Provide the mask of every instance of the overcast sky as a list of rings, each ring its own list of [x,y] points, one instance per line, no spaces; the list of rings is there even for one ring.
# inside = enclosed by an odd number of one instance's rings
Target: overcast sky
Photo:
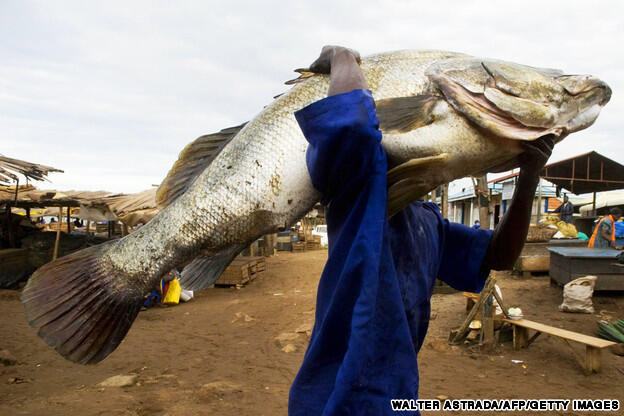
[[[409,1],[195,1],[109,1],[103,2],[1,0],[0,5],[0,154],[60,168],[66,173],[51,175],[52,183],[39,183],[44,188],[137,192],[161,182],[183,146],[200,135],[214,132],[250,119],[287,87],[282,82],[293,77],[292,69],[310,64],[324,44],[342,44],[358,49],[363,55],[397,49],[444,49],[538,66],[559,68],[568,73],[588,73],[600,77],[613,88],[613,97],[595,124],[587,130],[571,135],[555,149],[551,162],[592,150],[624,163],[624,146],[621,137],[624,101],[619,92],[624,89],[624,8],[619,1]]]

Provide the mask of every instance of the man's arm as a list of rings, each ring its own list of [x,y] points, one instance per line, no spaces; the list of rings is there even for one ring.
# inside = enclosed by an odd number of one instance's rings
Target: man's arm
[[[535,193],[539,180],[539,174],[551,154],[554,142],[551,136],[545,136],[535,141],[526,143],[527,149],[521,157],[520,175],[515,189],[511,205],[494,231],[487,252],[483,261],[482,269],[489,269],[502,270],[512,268],[522,249],[527,236]]]

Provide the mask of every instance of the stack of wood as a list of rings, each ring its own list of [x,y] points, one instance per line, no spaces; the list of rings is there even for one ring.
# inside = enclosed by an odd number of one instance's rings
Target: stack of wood
[[[293,242],[292,245],[292,251],[295,252],[301,252],[305,251],[306,247],[306,243],[304,242],[298,241],[300,242]]]
[[[308,250],[319,250],[321,247],[321,236],[317,235],[310,235],[306,240],[305,245],[305,249]]]
[[[242,256],[234,259],[214,284],[218,286],[235,286],[240,287],[248,283],[253,280],[266,270],[266,266],[265,257],[252,257]]]

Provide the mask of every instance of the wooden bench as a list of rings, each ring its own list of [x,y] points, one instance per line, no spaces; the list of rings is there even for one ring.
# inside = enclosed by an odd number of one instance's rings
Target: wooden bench
[[[542,332],[551,335],[561,338],[572,350],[582,367],[584,367],[587,373],[598,372],[601,370],[601,350],[616,344],[610,341],[563,329],[550,326],[529,320],[521,319],[517,320],[503,319],[503,321],[513,325],[513,344],[515,349],[524,348],[531,344]],[[585,345],[585,355],[584,360],[572,347],[568,341],[573,341]],[[529,330],[536,331],[529,339]]]

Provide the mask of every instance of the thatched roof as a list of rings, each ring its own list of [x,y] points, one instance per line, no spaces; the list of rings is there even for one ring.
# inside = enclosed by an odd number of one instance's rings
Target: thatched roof
[[[77,217],[84,219],[98,221],[118,220],[129,226],[134,226],[140,223],[145,224],[159,212],[155,202],[156,188],[133,194],[115,194],[103,191],[74,191],[38,190],[32,185],[19,186],[17,198],[15,202],[15,186],[0,186],[0,206],[7,204],[17,208],[37,208],[70,207],[80,208],[72,210],[72,217],[74,212],[78,212]],[[45,215],[57,215],[58,209],[51,210]]]
[[[0,183],[9,183],[13,180],[18,180],[16,174],[20,174],[32,180],[42,181],[47,179],[46,176],[51,172],[63,172],[62,170],[43,165],[10,158],[0,155]]]
[[[77,207],[83,204],[87,204],[94,200],[110,195],[112,193],[101,191],[68,191],[46,190],[37,190],[33,185],[20,185],[17,190],[17,200],[15,200],[15,186],[0,186],[0,205],[9,204],[15,207],[26,208],[65,207]]]

